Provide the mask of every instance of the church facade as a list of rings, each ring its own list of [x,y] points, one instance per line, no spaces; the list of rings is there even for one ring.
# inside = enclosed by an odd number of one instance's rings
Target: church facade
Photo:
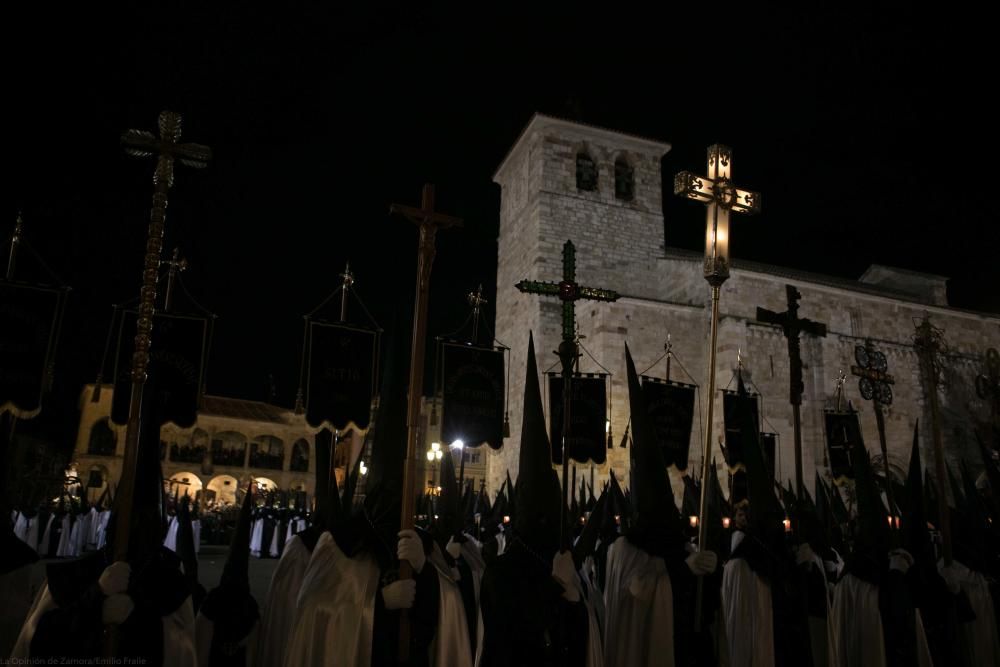
[[[620,478],[628,476],[628,450],[618,444],[629,418],[624,349],[627,341],[640,374],[663,355],[668,336],[674,356],[670,379],[698,385],[687,472],[700,477],[704,439],[711,308],[710,288],[702,276],[702,253],[667,247],[664,242],[661,159],[671,149],[667,143],[535,114],[493,176],[501,188],[497,281],[496,337],[511,346],[510,437],[489,460],[489,487],[496,491],[508,470],[516,477],[528,332],[532,330],[541,371],[554,365],[561,334],[561,305],[558,299],[520,293],[514,286],[523,279],[558,282],[562,275],[562,245],[569,239],[576,245],[576,281],[582,285],[615,290],[621,297],[614,303],[579,301],[575,312],[583,347],[580,371],[601,372],[594,359],[611,372],[610,429],[614,443],[606,464],[594,467],[598,490],[612,468]],[[787,342],[780,327],[756,321],[757,306],[779,313],[787,310],[786,285],[793,285],[802,295],[798,316],[826,324],[827,336],[801,335],[804,390],[801,412],[804,482],[812,490],[815,471],[829,477],[823,409],[834,407],[839,372],[847,373],[843,396],[858,410],[865,443],[872,456],[880,455],[873,404],[862,399],[852,369],[855,347],[869,341],[885,355],[895,381],[893,402],[885,412],[890,470],[905,477],[915,422],[920,421],[920,446],[925,465],[934,465],[929,408],[923,391],[913,338],[915,324],[926,315],[944,334],[949,350],[940,401],[946,457],[952,466],[965,459],[975,471],[982,468],[973,429],[988,422],[990,406],[975,394],[975,377],[983,371],[986,348],[1000,348],[1000,315],[965,311],[947,305],[945,278],[875,264],[855,281],[735,259],[730,279],[722,287],[718,331],[716,387],[734,389],[739,354],[744,380],[761,395],[761,430],[776,433],[776,477],[783,482],[794,478],[794,454]],[[716,393],[713,426],[713,453],[722,481],[727,473],[718,442],[724,432],[721,391]],[[687,224],[704,225],[704,213],[693,204]],[[663,360],[645,374],[665,377]],[[589,479],[591,465],[578,465],[578,473]],[[680,472],[671,466],[676,494]]]

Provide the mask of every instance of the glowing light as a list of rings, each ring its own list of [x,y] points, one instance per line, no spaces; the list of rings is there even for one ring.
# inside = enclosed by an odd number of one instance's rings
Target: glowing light
[[[368,470],[368,468],[363,461],[360,464],[360,472],[363,476],[367,474]]]
[[[437,450],[433,452],[433,457],[438,460],[441,460],[443,454],[441,450]]]
[[[730,528],[731,520],[729,517],[723,517],[722,520],[722,525],[724,529],[728,529]]]
[[[790,519],[787,518],[783,520],[783,524],[785,532],[791,532],[791,523]]]
[[[428,462],[429,461],[433,461],[435,458],[435,453],[432,451],[428,451],[426,454]]]
[[[451,445],[451,447],[461,449],[465,448],[464,447],[464,442],[460,439],[456,439]]]
[[[432,451],[439,451],[441,447],[440,443],[436,442],[431,442],[431,447]]]
[[[606,434],[610,432],[611,423],[610,420],[606,420]]]
[[[510,523],[510,516],[508,515],[504,515],[503,519],[503,523],[506,524]]]
[[[694,515],[690,515],[692,516],[689,516],[689,521],[690,525],[692,528],[697,527],[698,523],[698,516]]]

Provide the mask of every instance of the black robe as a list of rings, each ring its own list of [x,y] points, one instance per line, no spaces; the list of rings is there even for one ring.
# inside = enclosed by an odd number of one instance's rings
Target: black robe
[[[481,604],[484,626],[482,667],[534,666],[545,667],[577,667],[585,664],[588,641],[589,618],[585,604],[581,601],[572,603],[562,598],[563,588],[551,577],[552,564],[541,560],[515,539],[507,548],[504,553],[486,567],[481,584]]]
[[[431,664],[430,657],[430,649],[437,631],[439,610],[439,583],[436,569],[428,561],[419,574],[414,573],[416,584],[416,597],[412,608],[408,610],[410,641],[408,667],[427,667]],[[374,613],[372,652],[372,667],[398,667],[399,627],[401,611],[386,609],[380,590],[376,593]],[[396,571],[383,571],[380,584],[380,588],[392,582]]]

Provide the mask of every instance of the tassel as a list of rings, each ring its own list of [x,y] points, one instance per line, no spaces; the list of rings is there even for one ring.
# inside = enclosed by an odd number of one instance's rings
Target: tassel
[[[626,429],[620,444],[620,448],[627,448],[628,435],[629,429],[630,424],[627,424]]]
[[[613,434],[611,429],[609,427],[607,437],[607,449],[612,450],[613,448]]]
[[[503,428],[503,432],[502,434],[504,438],[510,438],[510,432],[509,413],[505,413]]]

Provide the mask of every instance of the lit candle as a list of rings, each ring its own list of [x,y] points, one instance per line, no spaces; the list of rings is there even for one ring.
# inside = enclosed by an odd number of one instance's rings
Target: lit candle
[[[730,523],[731,521],[729,517],[723,517],[722,520],[722,525],[724,529],[729,529],[730,527]]]
[[[692,528],[697,527],[698,523],[698,516],[694,515],[690,515],[692,516],[689,516],[689,521],[690,525]]]
[[[509,515],[504,515],[503,519],[503,523],[507,525],[510,521],[510,519]]]
[[[787,518],[783,520],[783,524],[785,532],[791,532],[791,523],[790,519]]]
[[[615,515],[615,521],[616,525],[620,525],[620,515]]]

